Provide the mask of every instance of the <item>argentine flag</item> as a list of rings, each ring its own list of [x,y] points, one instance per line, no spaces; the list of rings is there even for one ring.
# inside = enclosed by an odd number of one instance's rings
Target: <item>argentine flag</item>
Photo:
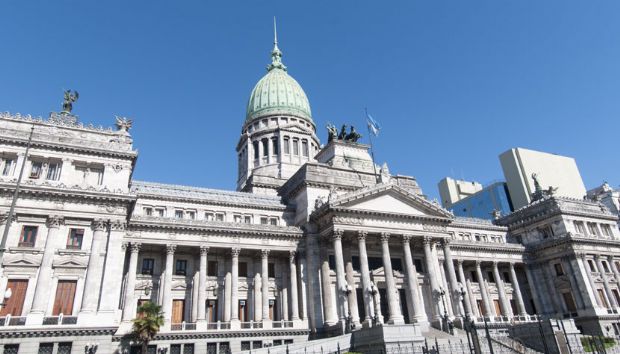
[[[381,128],[380,124],[372,118],[372,117],[366,110],[367,121],[367,125],[369,130],[375,137],[379,135],[378,134]]]

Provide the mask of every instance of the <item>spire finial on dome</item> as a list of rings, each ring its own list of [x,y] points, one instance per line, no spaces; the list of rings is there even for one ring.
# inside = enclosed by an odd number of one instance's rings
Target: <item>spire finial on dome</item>
[[[281,56],[282,58],[282,53],[279,49],[277,45],[278,44],[277,37],[277,32],[276,19],[274,15],[274,47],[271,53],[272,60],[272,64],[268,65],[267,70],[270,71],[273,69],[277,68],[286,71],[286,66],[282,63]]]

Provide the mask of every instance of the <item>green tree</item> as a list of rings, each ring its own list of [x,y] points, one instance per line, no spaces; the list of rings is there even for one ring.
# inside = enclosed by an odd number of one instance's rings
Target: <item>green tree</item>
[[[164,317],[160,306],[149,301],[147,301],[139,306],[137,310],[138,315],[133,321],[133,333],[142,347],[141,353],[146,354],[149,342],[152,340],[159,331],[161,326],[164,324]]]

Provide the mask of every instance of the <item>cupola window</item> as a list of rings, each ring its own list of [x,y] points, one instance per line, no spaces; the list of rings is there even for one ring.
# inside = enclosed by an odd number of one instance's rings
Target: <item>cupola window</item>
[[[290,140],[288,136],[285,136],[283,140],[283,146],[284,154],[290,154]]]
[[[278,139],[275,137],[273,138],[272,139],[272,155],[278,155],[279,153]]]
[[[268,139],[264,139],[260,142],[262,142],[262,147],[263,149],[262,156],[268,156]]]
[[[309,155],[308,145],[308,141],[306,140],[302,140],[302,152],[304,157],[308,157]]]

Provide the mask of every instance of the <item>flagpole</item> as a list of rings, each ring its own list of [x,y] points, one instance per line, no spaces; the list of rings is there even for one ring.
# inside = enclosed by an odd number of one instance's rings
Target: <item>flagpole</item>
[[[34,129],[34,124],[33,124],[30,132],[25,152],[23,161],[16,184],[11,204],[2,237],[0,241],[0,264],[1,266],[4,254],[9,231],[14,215],[14,211],[19,193],[24,170],[26,164],[28,160],[28,156],[31,145]]]
[[[377,174],[376,165],[375,161],[373,144],[372,139],[372,134],[370,130],[370,125],[369,127],[367,108],[365,108],[366,117],[367,123],[367,127],[370,144],[371,150],[371,156],[373,165],[375,180],[376,184],[378,182],[378,178]]]

